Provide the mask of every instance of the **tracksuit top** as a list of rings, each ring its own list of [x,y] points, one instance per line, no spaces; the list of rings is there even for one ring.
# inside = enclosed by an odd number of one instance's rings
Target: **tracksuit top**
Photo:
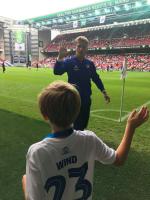
[[[73,57],[65,59],[64,61],[57,61],[54,66],[54,74],[59,75],[63,75],[66,71],[68,76],[68,81],[70,84],[74,84],[77,89],[79,92],[82,101],[87,101],[89,100],[92,93],[91,88],[91,80],[95,83],[98,88],[102,91],[104,90],[104,86],[101,79],[96,71],[96,68],[93,62],[87,59],[85,59],[82,61],[78,60],[76,56],[73,56]]]

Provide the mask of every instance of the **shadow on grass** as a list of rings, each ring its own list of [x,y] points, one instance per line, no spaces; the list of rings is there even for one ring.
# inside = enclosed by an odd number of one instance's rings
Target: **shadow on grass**
[[[42,139],[50,130],[48,124],[44,123],[44,122],[25,117],[8,111],[0,110],[0,200],[7,200],[11,199],[15,200],[19,200],[23,199],[22,193],[21,182],[22,175],[25,173],[25,157],[28,149],[30,145]]]

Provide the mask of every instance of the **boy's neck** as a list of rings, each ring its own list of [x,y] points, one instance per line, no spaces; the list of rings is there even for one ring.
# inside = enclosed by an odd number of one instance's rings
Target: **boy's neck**
[[[63,127],[58,127],[54,125],[52,125],[52,133],[55,133],[63,131],[67,129],[71,128],[71,125],[64,128],[65,127],[61,128]]]

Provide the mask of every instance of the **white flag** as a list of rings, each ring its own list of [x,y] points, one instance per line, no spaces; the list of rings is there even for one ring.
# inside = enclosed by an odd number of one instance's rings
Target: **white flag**
[[[101,24],[105,23],[106,17],[107,16],[100,16],[100,22],[99,20],[100,24]]]
[[[123,63],[123,65],[121,71],[121,79],[125,79],[127,74],[127,60],[125,56]]]
[[[78,21],[73,21],[73,28],[77,28],[78,26]]]

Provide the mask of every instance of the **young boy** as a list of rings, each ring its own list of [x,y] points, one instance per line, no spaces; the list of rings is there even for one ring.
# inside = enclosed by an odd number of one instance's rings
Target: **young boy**
[[[28,150],[26,164],[26,175],[24,175],[22,181],[26,200],[72,200],[77,199],[92,200],[94,163],[95,159],[104,164],[113,164],[118,166],[123,164],[127,157],[135,130],[139,126],[149,119],[149,110],[143,106],[139,112],[133,111],[129,116],[123,138],[119,146],[116,151],[106,145],[91,131],[77,131],[72,129],[75,120],[80,110],[80,105],[81,103],[79,93],[73,86],[68,83],[62,82],[54,82],[44,89],[39,96],[39,106],[44,119],[48,121],[52,128],[52,133],[49,134],[41,141],[32,145]]]

